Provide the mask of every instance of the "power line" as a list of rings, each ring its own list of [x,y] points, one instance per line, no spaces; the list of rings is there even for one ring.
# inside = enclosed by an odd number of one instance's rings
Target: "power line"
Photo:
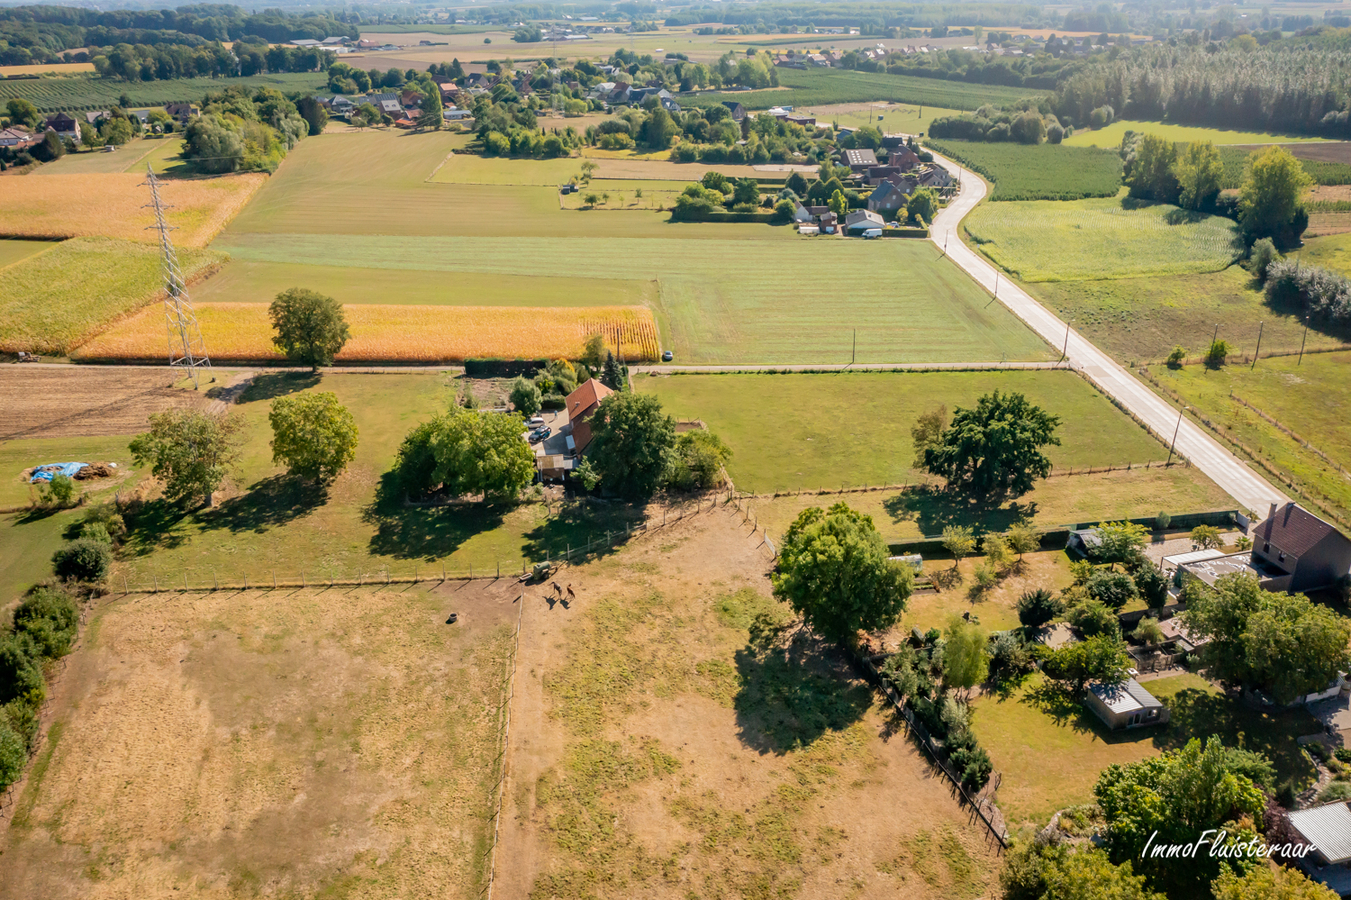
[[[182,370],[187,377],[192,377],[194,388],[199,386],[199,369],[204,367],[210,372],[211,366],[200,328],[196,318],[169,234],[171,228],[165,218],[165,207],[160,198],[157,179],[150,164],[147,164],[147,184],[150,189],[159,237],[166,290],[165,305],[170,369]]]

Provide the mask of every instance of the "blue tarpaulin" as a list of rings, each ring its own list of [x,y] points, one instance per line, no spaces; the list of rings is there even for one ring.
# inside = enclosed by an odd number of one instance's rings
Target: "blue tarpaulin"
[[[61,463],[47,464],[37,467],[30,478],[30,484],[42,481],[51,481],[56,475],[64,475],[72,477],[88,464],[80,462],[67,462]]]

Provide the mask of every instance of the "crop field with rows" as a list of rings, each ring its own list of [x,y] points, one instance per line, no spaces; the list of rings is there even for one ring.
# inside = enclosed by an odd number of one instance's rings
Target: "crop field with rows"
[[[13,98],[28,99],[44,112],[69,111],[104,109],[117,103],[122,95],[128,96],[133,107],[161,106],[177,102],[200,102],[208,93],[221,91],[230,86],[271,87],[284,92],[328,93],[326,79],[321,73],[285,73],[233,78],[207,78],[176,79],[135,83],[82,76],[15,80],[0,80],[0,105]]]
[[[1119,155],[1113,151],[1048,144],[1031,145],[943,140],[925,140],[927,145],[938,152],[976,171],[995,184],[989,198],[994,201],[1047,200],[1069,200],[1114,196],[1120,191],[1122,171]]]
[[[780,68],[778,72],[781,89],[740,92],[714,92],[680,100],[682,105],[709,106],[731,99],[750,109],[767,109],[774,106],[805,106],[876,101],[892,101],[957,110],[973,110],[986,103],[1001,105],[1043,93],[1035,90],[908,76],[829,69],[801,70]]]
[[[1184,211],[1168,205],[1134,206],[1112,199],[1065,202],[1034,202],[987,204],[976,209],[965,221],[966,230],[985,255],[1026,282],[1111,278],[1144,275],[1184,274],[1221,271],[1236,260],[1241,250],[1234,223],[1226,218]]]
[[[114,320],[162,297],[162,280],[159,250],[156,245],[100,238],[78,238],[58,244],[47,244],[48,249],[0,270],[0,352],[30,351],[46,354],[64,354],[101,330]],[[190,281],[211,271],[226,259],[225,254],[213,251],[184,249],[178,253],[184,276]],[[147,318],[157,324],[158,350],[165,349],[164,317],[157,304],[146,311]]]
[[[589,336],[600,332],[629,361],[652,361],[659,355],[656,325],[650,310],[639,307],[515,307],[421,306],[368,304],[344,307],[352,336],[337,358],[340,362],[393,361],[440,363],[475,357],[577,358]],[[198,305],[196,311],[208,352],[215,361],[282,359],[273,344],[273,330],[265,304],[218,303]],[[152,307],[122,321],[81,348],[77,355],[83,359],[132,360],[159,358],[165,341],[163,315]]]
[[[146,208],[151,196],[142,173],[98,173],[6,178],[0,212],[0,236],[56,238],[100,236],[136,241],[156,242],[154,211]],[[173,239],[177,247],[204,247],[227,225],[268,177],[262,174],[246,174],[196,180],[167,180],[161,183],[161,197],[168,208],[167,219],[174,228]]]

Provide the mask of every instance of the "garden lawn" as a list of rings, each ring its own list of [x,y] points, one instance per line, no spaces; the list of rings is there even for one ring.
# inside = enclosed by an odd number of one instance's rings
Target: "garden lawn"
[[[976,171],[995,184],[989,198],[993,201],[1045,200],[1075,200],[1088,197],[1114,197],[1121,187],[1121,162],[1118,154],[1108,151],[1048,144],[1030,145],[928,139],[925,143],[934,150]]]
[[[324,375],[274,373],[259,376],[235,407],[243,422],[242,453],[231,485],[214,507],[185,514],[155,501],[124,549],[117,571],[134,585],[188,577],[193,584],[210,584],[214,579],[263,583],[274,573],[286,580],[358,577],[377,579],[387,572],[399,575],[439,572],[443,563],[449,572],[485,571],[519,572],[523,564],[601,539],[607,529],[619,530],[638,513],[626,507],[545,508],[543,504],[425,508],[403,507],[400,498],[381,499],[376,491],[407,431],[451,404],[456,393],[448,376],[432,373],[366,375],[353,373]],[[267,416],[271,398],[301,390],[333,391],[355,416],[360,438],[354,463],[327,491],[296,483],[272,464]]]
[[[1074,135],[1064,140],[1065,145],[1119,149],[1126,131],[1156,135],[1174,142],[1210,141],[1216,145],[1233,144],[1264,144],[1321,141],[1316,137],[1226,130],[1203,127],[1144,121],[1119,120],[1101,129],[1091,130],[1076,130]]]
[[[1058,281],[1152,275],[1175,275],[1220,271],[1233,263],[1242,250],[1233,221],[1221,217],[1189,212],[1167,205],[1141,205],[1113,198],[1059,202],[992,203],[976,208],[964,222],[967,232],[983,254],[1024,281]]]
[[[1215,372],[1198,365],[1175,370],[1159,365],[1149,371],[1167,388],[1223,429],[1224,433],[1258,453],[1281,471],[1289,474],[1344,521],[1351,520],[1351,480],[1343,469],[1351,456],[1351,352],[1306,354],[1301,364],[1296,355],[1260,360],[1255,367],[1233,364]],[[1238,402],[1240,398],[1295,432],[1300,439],[1292,438]],[[1336,461],[1329,463],[1303,445],[1304,440]]]
[[[1023,824],[1044,825],[1057,809],[1092,802],[1092,791],[1101,771],[1111,764],[1133,762],[1185,744],[1189,740],[1218,734],[1228,745],[1237,745],[1241,733],[1244,747],[1266,753],[1277,764],[1278,781],[1293,777],[1302,786],[1314,773],[1295,742],[1298,736],[1318,732],[1318,723],[1304,710],[1278,714],[1263,714],[1241,706],[1193,674],[1144,682],[1144,686],[1170,709],[1171,721],[1162,727],[1111,732],[1084,706],[1045,689],[1041,676],[1035,675],[1007,698],[985,695],[973,702],[973,730],[1001,776],[999,804],[1012,830]]]
[[[1051,282],[1024,285],[1029,291],[1066,321],[1073,320],[1073,328],[1124,364],[1164,360],[1175,346],[1182,345],[1193,358],[1205,354],[1217,322],[1220,326],[1219,336],[1229,342],[1236,353],[1254,353],[1260,328],[1262,353],[1297,351],[1304,338],[1304,322],[1290,310],[1272,308],[1266,302],[1259,284],[1241,267],[1232,266],[1222,271],[1204,274]],[[1351,340],[1351,329],[1325,328],[1325,332],[1309,330],[1308,348],[1339,346]]]
[[[811,506],[826,507],[841,501],[871,517],[884,539],[892,543],[939,535],[950,525],[973,526],[978,533],[990,530],[1002,531],[1024,519],[1044,530],[1132,518],[1155,517],[1160,510],[1171,514],[1235,509],[1234,500],[1196,469],[1176,465],[1165,470],[1157,467],[1051,478],[1037,482],[1033,490],[1024,496],[998,503],[979,504],[952,497],[935,487],[878,490],[844,493],[832,491],[756,498],[750,501],[751,514],[768,537],[778,542],[802,510]]]
[[[181,149],[181,139],[139,138],[110,152],[102,148],[67,154],[58,160],[37,167],[32,174],[38,175],[113,174],[133,171],[144,175],[147,156],[158,150],[163,150],[166,144]]]
[[[159,247],[155,245],[101,238],[76,238],[0,271],[0,350],[64,354],[88,340],[115,319],[157,299],[163,288]],[[177,253],[182,272],[189,281],[220,264],[226,257],[217,251],[182,249]]]
[[[1043,588],[1056,593],[1073,583],[1069,568],[1070,558],[1064,550],[1047,550],[1024,555],[1023,562],[1001,573],[997,585],[986,592],[975,589],[974,570],[984,559],[979,555],[962,560],[956,567],[959,577],[935,591],[917,592],[910,597],[900,624],[888,636],[898,642],[905,639],[913,627],[925,631],[931,628],[946,629],[952,617],[969,613],[985,629],[992,632],[1018,627],[1017,602],[1024,592]],[[923,564],[927,574],[949,575],[954,566],[949,559],[929,559]]]
[[[637,391],[655,393],[670,414],[683,419],[701,419],[734,450],[727,470],[740,490],[761,493],[914,482],[923,476],[910,467],[915,453],[909,431],[919,415],[943,403],[951,416],[957,407],[972,408],[981,395],[997,390],[1018,392],[1062,421],[1056,433],[1062,444],[1045,450],[1056,469],[1163,462],[1168,450],[1082,378],[1068,371],[1023,371],[989,372],[906,372],[815,374],[684,375],[634,378]]]

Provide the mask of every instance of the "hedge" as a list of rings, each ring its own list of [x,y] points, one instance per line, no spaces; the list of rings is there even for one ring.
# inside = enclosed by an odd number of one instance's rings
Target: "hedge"
[[[490,378],[513,378],[519,376],[531,377],[547,366],[548,360],[542,359],[519,359],[510,360],[495,358],[469,358],[464,361],[465,376],[469,377]]]
[[[896,228],[894,229],[883,229],[882,236],[892,238],[914,238],[927,239],[929,236],[929,228]]]

